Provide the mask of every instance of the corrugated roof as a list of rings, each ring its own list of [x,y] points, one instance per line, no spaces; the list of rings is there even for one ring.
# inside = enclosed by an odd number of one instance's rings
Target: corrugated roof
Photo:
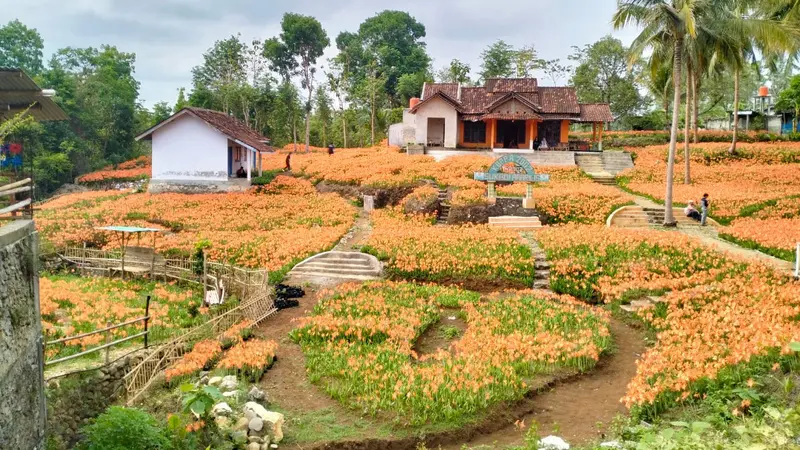
[[[156,130],[184,115],[189,114],[198,118],[217,130],[231,139],[240,141],[246,145],[260,152],[274,152],[273,148],[267,143],[269,139],[261,135],[248,127],[242,122],[236,118],[222,112],[200,108],[186,107],[175,114],[163,122],[146,131],[136,138],[138,140],[149,139]]]
[[[39,121],[68,120],[67,116],[55,102],[50,97],[43,95],[42,89],[22,70],[13,68],[0,68],[0,121],[7,119],[27,109],[29,114]]]

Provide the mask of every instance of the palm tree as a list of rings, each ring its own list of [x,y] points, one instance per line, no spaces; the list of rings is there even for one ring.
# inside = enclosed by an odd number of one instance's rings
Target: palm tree
[[[630,25],[639,26],[643,29],[631,46],[631,51],[634,58],[639,56],[647,49],[662,49],[668,46],[672,47],[674,101],[666,179],[665,210],[664,226],[676,226],[673,211],[673,194],[674,166],[680,114],[684,44],[687,39],[695,39],[698,13],[709,6],[710,0],[619,0],[618,7],[613,19],[615,30]]]

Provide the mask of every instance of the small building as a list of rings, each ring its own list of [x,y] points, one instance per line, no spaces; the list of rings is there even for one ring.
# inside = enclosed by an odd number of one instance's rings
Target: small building
[[[152,140],[152,167],[151,190],[170,190],[167,185],[182,186],[206,186],[208,190],[233,191],[246,189],[255,175],[261,173],[260,154],[273,152],[268,139],[251,129],[238,119],[222,112],[199,108],[187,107],[141,134],[136,140]]]
[[[575,89],[571,87],[540,87],[536,78],[491,78],[482,87],[470,87],[455,83],[425,83],[421,97],[412,99],[409,109],[405,110],[402,130],[395,126],[393,135],[395,140],[404,139],[403,146],[410,143],[427,147],[489,149],[496,151],[530,152],[535,149],[588,150],[588,143],[570,145],[569,138],[570,125],[574,123],[593,123],[596,139],[606,123],[614,121],[609,104],[579,104]]]

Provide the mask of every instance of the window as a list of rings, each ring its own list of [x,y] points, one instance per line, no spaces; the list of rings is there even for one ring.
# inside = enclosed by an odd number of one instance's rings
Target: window
[[[482,121],[474,122],[468,121],[464,121],[464,143],[486,143],[486,123]]]

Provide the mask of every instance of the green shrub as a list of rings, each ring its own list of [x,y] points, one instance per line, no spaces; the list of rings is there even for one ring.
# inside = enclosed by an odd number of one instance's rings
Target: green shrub
[[[278,175],[283,171],[280,170],[274,170],[270,171],[263,172],[262,176],[255,177],[251,179],[251,186],[264,186],[270,184],[274,179]]]
[[[137,409],[112,406],[104,413],[97,417],[92,424],[84,428],[86,439],[79,448],[86,450],[162,450],[171,448],[171,443],[164,430],[160,427],[155,418],[143,411]]]

